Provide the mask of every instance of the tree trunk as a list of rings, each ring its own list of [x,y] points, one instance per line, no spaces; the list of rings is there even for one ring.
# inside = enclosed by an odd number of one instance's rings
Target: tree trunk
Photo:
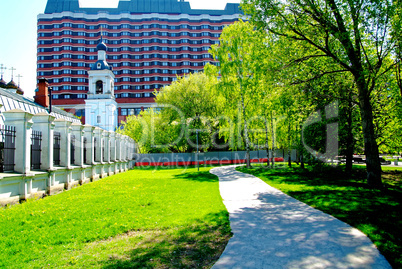
[[[291,132],[290,133],[291,129],[290,120],[289,118],[288,127],[288,167],[291,167],[291,148],[290,150],[291,136],[290,138]]]
[[[267,168],[270,165],[269,156],[268,138],[268,124],[266,114],[264,118],[265,130],[266,141],[265,145],[267,156]]]
[[[242,94],[241,97],[242,111],[244,123],[244,137],[246,149],[246,162],[247,168],[250,168],[250,145],[248,137],[248,129],[247,124],[245,107],[244,102],[244,98]]]
[[[353,115],[353,111],[352,107],[351,96],[348,102],[347,115],[347,128],[346,149],[346,165],[345,170],[346,174],[351,175],[352,171],[353,151],[354,150],[353,135],[352,130],[353,132],[353,118],[352,120]]]
[[[272,158],[271,165],[273,169],[275,162],[274,157],[275,159],[275,139],[274,141],[275,137],[274,130],[273,118],[272,111],[271,112],[271,126],[272,142]]]
[[[300,146],[301,144],[300,151],[300,168],[304,169],[305,168],[304,161],[304,148],[302,147],[303,141],[302,142],[303,133],[303,129],[301,124],[300,133]]]
[[[378,146],[375,138],[373,121],[372,108],[367,87],[364,83],[358,83],[362,81],[357,81],[357,84],[359,92],[359,100],[362,123],[364,140],[365,152],[366,158],[367,178],[367,182],[369,186],[376,188],[382,188],[383,186],[381,178],[381,163],[380,165]]]

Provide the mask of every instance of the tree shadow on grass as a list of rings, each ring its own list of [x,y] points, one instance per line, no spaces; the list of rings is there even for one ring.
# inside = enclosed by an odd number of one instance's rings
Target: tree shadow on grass
[[[175,174],[175,178],[185,179],[187,180],[205,182],[218,182],[219,180],[217,176],[212,174],[208,171],[201,171],[199,172],[188,172],[176,175]]]
[[[376,245],[389,262],[396,268],[402,268],[402,231],[400,228],[402,224],[402,184],[400,180],[401,173],[395,172],[383,172],[383,180],[385,187],[383,190],[373,189],[368,186],[365,181],[366,173],[365,169],[355,168],[351,176],[346,175],[339,167],[328,167],[320,171],[296,169],[279,170],[255,169],[241,169],[242,172],[248,172],[262,179],[269,184],[288,184],[291,186],[285,186],[284,191],[291,196],[303,202],[335,217],[357,228],[366,234]],[[292,190],[292,186],[295,186],[295,190]]]
[[[402,267],[402,231],[400,228],[402,225],[402,220],[400,212],[402,212],[402,204],[399,197],[395,196],[398,192],[392,191],[381,192],[367,188],[365,189],[359,188],[352,188],[345,191],[318,190],[295,192],[288,192],[289,195],[337,218],[357,228],[367,235],[374,243],[391,264],[396,268]]]
[[[222,211],[216,214],[209,214],[205,219],[196,221],[194,224],[188,226],[163,229],[164,230],[151,231],[145,235],[141,242],[133,245],[130,250],[125,253],[121,256],[112,256],[107,260],[101,262],[101,266],[106,269],[117,268],[209,268],[217,261],[224,249],[231,235],[227,211]]]

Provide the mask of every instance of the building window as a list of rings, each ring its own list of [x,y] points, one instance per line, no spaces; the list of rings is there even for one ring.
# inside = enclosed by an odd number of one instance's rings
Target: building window
[[[96,83],[96,94],[102,94],[103,92],[103,82],[100,80],[99,79]]]

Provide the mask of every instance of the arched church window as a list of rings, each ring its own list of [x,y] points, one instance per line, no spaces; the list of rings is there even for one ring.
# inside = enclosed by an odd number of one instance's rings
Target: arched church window
[[[103,82],[100,80],[99,79],[96,83],[96,94],[102,94],[103,92]]]

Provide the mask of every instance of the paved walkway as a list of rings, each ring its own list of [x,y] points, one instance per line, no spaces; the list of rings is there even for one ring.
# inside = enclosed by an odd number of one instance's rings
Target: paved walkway
[[[230,216],[230,221],[233,235],[218,262],[214,265],[212,269],[231,268],[251,268],[255,269],[298,268],[312,269],[325,268],[392,268],[389,264],[365,235],[359,231],[331,216],[313,208],[291,197],[268,185],[256,177],[235,171],[235,166],[227,166],[212,169],[211,172],[219,177],[220,192]]]

